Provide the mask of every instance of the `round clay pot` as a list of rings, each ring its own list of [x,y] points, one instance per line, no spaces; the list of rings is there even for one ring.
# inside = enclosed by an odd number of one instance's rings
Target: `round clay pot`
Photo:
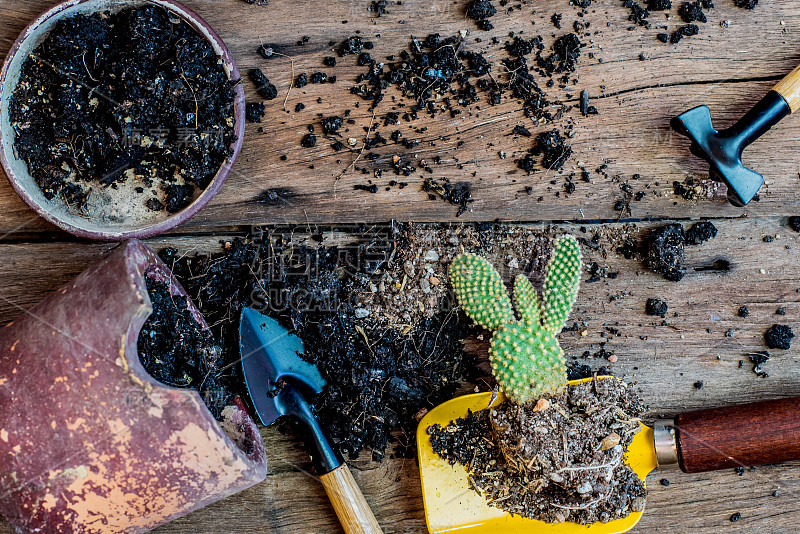
[[[92,207],[80,213],[57,199],[47,200],[29,172],[25,161],[17,158],[13,147],[15,136],[9,117],[9,99],[18,82],[22,65],[31,53],[46,36],[58,20],[78,14],[84,14],[107,10],[113,12],[129,7],[152,4],[162,7],[185,21],[209,42],[220,57],[230,80],[240,80],[240,74],[229,50],[217,33],[198,15],[175,0],[67,0],[57,5],[33,21],[20,35],[10,50],[0,73],[0,162],[13,188],[26,203],[42,217],[59,228],[80,237],[99,240],[119,240],[154,236],[178,226],[196,214],[219,192],[241,150],[245,127],[245,109],[244,90],[241,84],[236,84],[234,110],[236,140],[232,145],[233,155],[224,162],[211,182],[189,206],[174,214],[169,214],[164,211],[154,212],[132,202],[134,183],[130,187],[106,188],[93,192]]]
[[[145,275],[169,284],[174,294],[184,294],[182,288],[153,251],[136,240],[123,244],[67,285],[12,323],[0,329],[0,511],[18,532],[98,533],[143,532],[263,481],[266,475],[266,455],[258,428],[239,400],[223,410],[223,420],[218,424],[196,391],[166,387],[149,376],[140,363],[137,350],[138,334],[151,311]],[[192,310],[202,327],[207,328],[198,311]]]

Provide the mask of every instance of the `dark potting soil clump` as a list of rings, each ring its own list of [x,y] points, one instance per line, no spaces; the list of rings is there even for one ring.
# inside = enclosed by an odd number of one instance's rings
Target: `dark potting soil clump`
[[[580,56],[580,48],[583,46],[579,39],[578,35],[574,33],[569,33],[558,38],[554,43],[552,47],[553,53],[545,58],[541,56],[537,59],[538,66],[544,70],[549,75],[556,73],[572,72],[576,69],[577,60]]]
[[[488,0],[472,0],[468,5],[466,11],[466,15],[470,18],[477,21],[477,25],[482,30],[488,31],[494,28],[493,26],[487,19],[495,15],[497,11],[493,4]]]
[[[256,92],[263,98],[267,100],[274,100],[277,96],[277,89],[264,74],[261,70],[256,68],[249,71],[249,75],[256,88]]]
[[[659,316],[665,318],[668,311],[668,304],[664,301],[660,299],[654,298],[649,298],[646,302],[646,311],[647,315],[654,316]]]
[[[785,325],[775,324],[769,328],[764,337],[767,347],[771,349],[779,349],[786,350],[790,349],[791,341],[794,337],[792,330],[789,326]]]
[[[707,22],[706,16],[699,1],[694,2],[684,2],[679,9],[679,14],[684,22],[689,23],[696,21],[703,22]]]
[[[551,523],[570,522],[588,524],[598,521],[607,522],[644,508],[646,493],[643,482],[624,461],[624,452],[640,428],[639,419],[646,409],[637,394],[623,382],[615,379],[602,379],[569,387],[563,394],[545,397],[550,405],[538,412],[535,403],[522,406],[507,402],[494,409],[471,413],[446,427],[435,425],[428,429],[434,451],[452,464],[458,463],[469,467],[471,487],[485,496],[491,505],[511,513]]]
[[[365,237],[359,244],[344,248],[299,246],[291,242],[291,231],[258,244],[235,240],[226,244],[224,253],[209,256],[179,257],[175,249],[162,250],[162,257],[197,305],[223,345],[223,364],[233,376],[230,380],[234,383],[238,373],[238,325],[242,307],[252,306],[275,318],[304,341],[306,358],[317,365],[328,386],[314,401],[320,419],[340,450],[354,458],[363,449],[371,450],[374,459],[382,459],[390,442],[396,444],[395,453],[403,455],[413,455],[417,415],[454,396],[464,367],[461,341],[466,335],[468,324],[450,311],[452,304],[443,301],[440,310],[403,332],[391,327],[372,328],[358,316],[352,301],[358,291],[365,291],[391,254],[392,240]]]
[[[469,204],[474,202],[471,195],[471,185],[467,182],[460,182],[453,184],[447,179],[437,180],[433,178],[426,178],[423,184],[423,190],[427,192],[432,199],[437,196],[460,208],[455,216],[459,216],[469,209]]]
[[[166,385],[181,388],[189,388],[197,390],[214,416],[219,419],[224,408],[229,405],[233,395],[223,382],[219,365],[222,355],[222,348],[209,330],[203,330],[189,309],[186,297],[172,294],[168,285],[147,277],[146,283],[153,310],[141,330],[137,342],[139,358],[144,368],[153,378]]]
[[[686,244],[697,245],[716,237],[718,230],[710,221],[700,221],[691,226],[685,235]]]
[[[683,228],[680,224],[674,223],[652,230],[648,244],[646,262],[647,266],[655,272],[663,275],[667,280],[680,281],[686,272],[683,264],[685,259],[685,236]]]
[[[558,170],[562,168],[564,164],[572,154],[572,148],[565,143],[566,139],[556,130],[540,133],[537,139],[537,144],[534,150],[533,154],[542,154],[542,167],[548,170]]]
[[[167,200],[166,187],[186,184],[192,191],[205,189],[229,155],[234,138],[234,85],[239,81],[229,81],[220,60],[209,43],[186,23],[157,6],[144,7],[69,17],[58,21],[45,39],[23,64],[20,79],[10,99],[10,119],[15,132],[14,151],[27,163],[30,172],[47,199],[57,198],[76,209],[82,208],[93,189],[116,188],[123,182],[141,183],[135,203],[165,204],[168,211],[178,211],[191,201],[192,194],[178,202]]]
[[[252,102],[246,104],[246,119],[251,122],[260,123],[265,114],[265,106],[263,102]]]
[[[758,3],[758,0],[734,0],[734,4],[738,7],[753,10]]]

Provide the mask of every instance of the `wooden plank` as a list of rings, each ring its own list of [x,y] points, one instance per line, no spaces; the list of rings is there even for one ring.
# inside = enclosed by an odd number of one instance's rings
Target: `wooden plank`
[[[407,1],[380,18],[371,18],[366,2],[332,1],[306,9],[298,5],[274,3],[261,9],[239,1],[190,0],[185,2],[209,20],[230,46],[243,72],[260,66],[279,89],[280,97],[268,103],[263,134],[255,124],[248,124],[243,152],[224,191],[200,214],[176,232],[204,232],[241,223],[338,222],[405,220],[455,221],[456,207],[429,199],[421,189],[424,171],[398,179],[391,170],[392,155],[430,161],[436,154],[443,159],[432,176],[473,183],[475,202],[462,219],[523,221],[705,216],[763,216],[791,214],[798,203],[796,143],[800,136],[800,123],[791,117],[746,152],[746,163],[764,174],[770,184],[762,190],[762,200],[742,210],[729,206],[720,192],[696,201],[675,200],[671,184],[689,174],[706,175],[706,167],[688,153],[686,140],[673,135],[668,126],[669,117],[702,102],[711,105],[716,126],[735,120],[798,61],[800,15],[791,0],[775,0],[751,12],[720,1],[699,35],[672,46],[656,41],[657,28],[628,31],[627,10],[616,0],[596,0],[584,20],[593,23],[576,73],[580,82],[567,90],[547,89],[551,99],[576,105],[579,89],[588,89],[597,107],[601,115],[582,117],[574,109],[558,125],[574,122],[573,157],[562,173],[538,172],[528,177],[513,162],[532,146],[532,140],[509,136],[515,124],[532,125],[513,100],[491,107],[484,100],[455,119],[440,117],[379,129],[386,137],[395,127],[422,143],[411,151],[392,144],[373,151],[380,156],[374,162],[362,158],[356,166],[366,170],[369,177],[353,170],[336,180],[357,156],[372,115],[366,103],[348,93],[357,75],[365,71],[351,57],[341,59],[336,68],[323,68],[322,57],[331,54],[332,46],[357,31],[374,40],[373,56],[381,59],[407,47],[410,36],[438,32],[445,36],[466,29],[469,49],[491,50],[495,62],[505,53],[488,44],[490,35],[505,41],[509,31],[543,35],[548,45],[559,32],[548,21],[554,10],[563,13],[565,29],[578,17],[565,0],[548,0],[495,16],[493,32],[480,32],[463,14],[464,3]],[[343,135],[359,138],[357,150],[336,153],[323,138],[314,149],[300,148],[300,140],[318,114],[341,114],[349,108],[356,123]],[[0,237],[20,240],[51,229],[22,204],[4,181],[0,179]],[[44,0],[21,3],[0,0],[0,53],[4,52],[24,25],[53,2]],[[282,111],[291,76],[293,60],[296,73],[322,70],[338,77],[338,84],[313,85],[292,90],[286,106],[291,111],[299,101],[308,106],[300,113]],[[592,185],[575,180],[577,190],[569,197],[562,192],[564,180],[581,161],[590,172],[606,162],[608,177],[592,173]],[[612,209],[624,182],[648,194],[623,214]],[[377,168],[384,171],[378,194],[352,190],[354,185],[364,184]],[[265,60],[255,53],[260,42],[276,43],[283,56]],[[270,205],[257,200],[269,188],[286,188],[285,198]],[[409,187],[382,190],[392,178],[408,181]],[[389,98],[378,109],[379,116],[392,108]],[[250,83],[246,82],[248,100],[257,100]],[[653,13],[650,21],[660,25],[663,14]],[[311,38],[303,47],[295,44],[304,34]],[[718,24],[727,19],[733,22],[727,29]],[[428,127],[421,135],[411,128]]]
[[[613,251],[623,236],[640,241],[656,223],[589,225],[556,226],[535,225],[548,233],[565,230],[589,240],[599,232],[599,251],[583,245],[587,266],[596,261],[603,272],[619,274],[583,284],[572,320],[579,321],[580,330],[559,336],[569,357],[597,351],[601,342],[619,358],[614,365],[603,359],[585,361],[594,366],[607,365],[617,374],[636,381],[650,407],[648,419],[703,407],[721,406],[764,399],[800,395],[800,357],[796,349],[774,352],[764,367],[770,377],[757,378],[745,354],[764,349],[763,332],[775,322],[796,326],[800,317],[800,272],[795,261],[799,235],[790,230],[782,217],[717,220],[718,237],[702,245],[686,248],[688,273],[681,283],[670,282],[644,269],[639,259],[628,260]],[[751,532],[759,527],[770,532],[792,532],[800,518],[796,505],[800,490],[800,462],[760,468],[740,476],[731,471],[690,475],[658,471],[650,476],[648,510],[635,532],[650,532],[669,524],[670,531],[712,533],[723,527],[735,532]],[[338,527],[320,485],[307,474],[311,464],[292,429],[264,429],[271,471],[266,483],[159,529],[163,533],[216,532],[336,532]],[[7,322],[70,279],[108,249],[108,245],[68,243],[0,245],[0,323]],[[387,532],[425,532],[416,461],[389,459],[378,465],[365,456],[353,463],[355,476]],[[214,250],[220,237],[153,239],[153,247],[175,246],[184,252]],[[664,327],[661,318],[644,315],[645,300],[650,297],[663,298],[671,307]],[[730,262],[730,271],[722,273],[702,269],[722,258]],[[751,314],[746,320],[736,315],[740,305],[748,305]],[[742,519],[733,525],[727,520],[734,512],[741,512]],[[485,344],[470,341],[469,350],[485,350]],[[774,314],[779,306],[787,308],[785,317]],[[770,244],[761,240],[764,235],[777,236]],[[661,477],[673,482],[668,488],[659,483]],[[333,239],[347,239],[347,235],[327,234]],[[698,380],[705,382],[702,390],[692,386]],[[11,532],[3,523],[0,534]]]

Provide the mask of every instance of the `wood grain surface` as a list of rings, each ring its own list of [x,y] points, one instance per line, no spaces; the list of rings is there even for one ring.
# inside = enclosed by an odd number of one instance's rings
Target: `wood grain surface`
[[[800,269],[797,264],[798,234],[787,226],[786,216],[800,214],[798,184],[800,118],[789,117],[745,151],[745,164],[765,175],[760,201],[740,209],[728,205],[723,188],[704,187],[699,199],[687,201],[672,194],[672,181],[705,177],[706,167],[688,153],[686,140],[671,133],[668,119],[691,106],[709,104],[716,128],[731,124],[800,61],[800,12],[793,0],[762,0],[753,12],[734,7],[732,0],[718,0],[700,34],[670,46],[655,40],[659,24],[677,25],[654,12],[653,29],[629,28],[628,11],[616,0],[595,0],[586,17],[592,32],[578,64],[575,90],[548,89],[551,98],[577,106],[579,91],[586,88],[600,115],[583,117],[573,109],[558,124],[574,126],[573,155],[561,174],[539,172],[526,176],[513,162],[531,146],[531,140],[508,135],[516,124],[538,132],[513,100],[493,107],[482,101],[454,119],[444,117],[412,123],[429,129],[420,135],[403,125],[404,134],[422,141],[414,151],[382,146],[375,161],[359,160],[357,168],[386,170],[379,186],[396,177],[389,170],[395,153],[428,160],[438,154],[442,159],[433,176],[473,182],[475,202],[459,220],[454,206],[427,199],[419,172],[407,178],[409,187],[371,194],[352,189],[366,180],[358,170],[336,179],[358,154],[332,151],[326,141],[311,149],[300,148],[300,140],[319,113],[330,116],[350,109],[356,122],[346,134],[361,139],[373,116],[366,104],[348,94],[355,77],[363,71],[350,56],[331,69],[321,64],[335,44],[359,30],[375,42],[374,58],[395,54],[406,47],[410,37],[467,30],[470,50],[490,50],[489,36],[505,41],[510,31],[543,36],[548,46],[559,33],[548,21],[553,12],[562,13],[566,29],[578,18],[567,0],[541,0],[492,18],[496,30],[482,33],[463,15],[465,0],[405,0],[377,19],[364,1],[293,2],[274,0],[264,8],[238,0],[187,0],[225,39],[243,72],[257,66],[277,85],[281,97],[268,103],[262,133],[249,123],[242,155],[221,194],[195,218],[167,236],[149,241],[156,249],[170,244],[185,252],[216,250],[227,235],[243,235],[251,225],[296,223],[304,228],[362,221],[528,221],[546,231],[565,229],[584,239],[586,260],[619,275],[583,285],[573,318],[584,325],[580,331],[561,334],[562,345],[571,357],[598,351],[602,341],[618,361],[591,360],[638,384],[654,418],[684,411],[800,395],[800,357],[795,349],[774,352],[764,367],[769,377],[756,377],[746,354],[764,349],[763,334],[774,323],[797,325],[800,313]],[[696,474],[656,471],[648,478],[648,508],[635,532],[796,532],[800,517],[800,463],[794,462],[736,474],[733,470]],[[298,437],[285,427],[263,428],[271,468],[265,483],[158,529],[162,533],[339,533],[339,524]],[[0,324],[12,320],[102,256],[112,245],[77,242],[38,219],[0,178]],[[422,533],[425,529],[416,460],[390,458],[375,464],[367,454],[348,464],[385,533]],[[622,233],[642,240],[656,219],[683,221],[709,217],[720,231],[715,239],[687,250],[688,275],[679,283],[669,282],[614,252],[614,244]],[[55,2],[48,0],[0,1],[0,53],[5,53],[24,26]],[[338,76],[338,84],[311,85],[290,91],[287,109],[302,101],[308,107],[300,113],[282,111],[293,61],[295,73],[321,71]],[[592,184],[577,181],[574,194],[563,194],[563,181],[581,162],[590,172],[605,163],[607,176],[591,172]],[[612,209],[626,183],[647,194],[626,213]],[[645,300],[659,296],[671,306],[666,319],[644,315]],[[283,55],[266,61],[254,51],[261,42],[276,44]],[[262,192],[281,187],[280,201],[265,205]],[[485,344],[467,339],[467,349],[485,353]],[[736,315],[741,304],[751,309],[746,320]],[[714,270],[720,259],[730,263],[727,271]],[[600,233],[599,245],[588,246],[594,233]],[[10,534],[10,527],[0,521],[0,534]],[[785,317],[774,314],[779,306],[787,307]],[[303,47],[295,44],[306,34],[310,39]],[[256,98],[251,85],[246,84],[249,99]]]

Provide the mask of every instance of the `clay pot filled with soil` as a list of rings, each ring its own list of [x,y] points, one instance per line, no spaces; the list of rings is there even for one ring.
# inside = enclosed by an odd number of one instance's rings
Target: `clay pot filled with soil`
[[[244,93],[237,68],[227,47],[213,29],[195,13],[173,0],[67,0],[32,21],[15,42],[0,73],[0,161],[15,191],[42,217],[66,231],[85,238],[114,240],[155,235],[179,225],[197,213],[221,189],[241,148],[244,131]]]
[[[152,250],[136,240],[127,242],[17,320],[0,329],[0,511],[18,532],[142,532],[261,482],[266,476],[265,450],[258,429],[241,402],[217,382],[219,350],[201,316],[168,269]],[[145,368],[173,387],[154,379]]]

